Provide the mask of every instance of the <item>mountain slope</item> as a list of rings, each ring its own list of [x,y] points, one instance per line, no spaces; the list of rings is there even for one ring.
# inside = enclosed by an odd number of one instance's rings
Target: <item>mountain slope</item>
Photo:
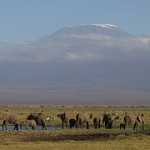
[[[130,34],[124,31],[115,25],[107,24],[95,24],[91,25],[83,25],[75,26],[65,27],[56,32],[51,35],[51,37],[55,37],[69,35],[86,35],[90,34],[103,35],[107,36],[120,38],[125,37],[123,38],[129,37],[133,37]]]

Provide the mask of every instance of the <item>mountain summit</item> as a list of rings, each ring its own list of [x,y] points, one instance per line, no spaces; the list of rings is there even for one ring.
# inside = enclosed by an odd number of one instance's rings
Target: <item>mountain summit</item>
[[[115,25],[109,24],[93,24],[89,25],[85,25],[71,26],[65,27],[57,31],[50,36],[53,37],[63,36],[70,35],[87,35],[85,34],[89,35],[90,34],[101,35],[113,37],[120,38],[133,37],[130,34],[122,30],[122,29]]]

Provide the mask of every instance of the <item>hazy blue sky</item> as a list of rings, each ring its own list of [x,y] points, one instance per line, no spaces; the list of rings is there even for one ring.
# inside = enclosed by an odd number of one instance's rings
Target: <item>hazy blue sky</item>
[[[23,42],[36,40],[46,35],[50,35],[52,33],[65,26],[71,25],[88,24],[93,24],[100,23],[98,24],[108,23],[117,25],[124,29],[125,31],[129,32],[134,35],[141,35],[146,33],[150,33],[150,0],[0,0],[0,42]]]

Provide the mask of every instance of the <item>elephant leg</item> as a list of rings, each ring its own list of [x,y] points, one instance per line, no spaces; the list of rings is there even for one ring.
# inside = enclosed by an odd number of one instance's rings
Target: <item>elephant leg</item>
[[[2,128],[2,130],[5,130],[5,121],[3,121]]]
[[[122,124],[120,124],[120,131],[122,128]]]
[[[48,130],[47,126],[45,124],[45,130]]]
[[[18,129],[19,125],[17,123],[16,126],[16,130],[19,130],[19,127]]]
[[[64,129],[64,121],[62,121],[62,129]]]
[[[135,121],[133,128],[133,130],[136,130],[137,125]]]
[[[2,130],[4,130],[4,125],[2,125]]]
[[[100,121],[98,124],[98,128],[100,129]]]
[[[7,130],[7,125],[6,121],[7,120],[3,121],[3,128],[2,126],[3,130]]]
[[[95,122],[95,129],[97,129],[97,122]]]
[[[139,128],[139,124],[136,120],[135,125],[135,130],[138,130]]]
[[[18,124],[15,124],[14,129],[14,130],[18,130]]]
[[[2,130],[7,130],[7,129],[6,125],[2,125]]]
[[[96,130],[98,128],[98,124],[96,122]]]
[[[79,126],[79,128],[82,128],[82,123],[80,123]]]
[[[76,130],[79,126],[78,120],[76,124]]]
[[[43,123],[42,126],[42,130],[45,130],[43,129],[47,130],[47,127],[45,123]]]
[[[44,130],[44,127],[47,131],[47,128],[45,124],[42,125],[42,130]]]
[[[72,123],[72,128],[74,128],[74,125],[76,124]]]
[[[97,129],[98,127],[98,122],[96,120],[94,123],[94,129]]]
[[[112,129],[112,122],[110,122],[109,125],[109,129]]]
[[[82,128],[82,121],[80,119],[79,124],[79,128]]]
[[[96,123],[94,123],[94,129],[96,129]]]
[[[109,123],[105,122],[105,128],[108,129],[108,124]]]
[[[70,128],[74,128],[76,124],[72,123],[71,125],[70,123]]]
[[[86,121],[87,129],[89,129],[89,123],[87,122]]]
[[[76,124],[75,122],[73,125],[73,128],[75,128]]]
[[[22,124],[20,124],[20,128],[22,131]]]
[[[108,124],[105,120],[105,129],[108,129]]]
[[[144,121],[142,124],[142,129],[144,132]]]
[[[70,122],[70,130],[72,128],[72,124]]]
[[[81,128],[84,128],[85,121],[84,123],[82,120]]]
[[[124,123],[123,127],[124,131],[126,127]]]
[[[35,130],[35,128],[36,127],[32,126],[32,130]]]

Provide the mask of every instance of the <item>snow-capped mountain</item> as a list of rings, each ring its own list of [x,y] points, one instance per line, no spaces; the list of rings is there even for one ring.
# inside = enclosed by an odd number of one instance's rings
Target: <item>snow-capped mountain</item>
[[[90,34],[103,35],[111,37],[118,37],[118,38],[122,37],[126,38],[124,37],[133,37],[130,34],[124,31],[120,28],[115,25],[107,24],[94,24],[90,25],[85,25],[71,26],[65,27],[63,28],[58,31],[57,31],[53,34],[50,36],[55,37],[69,35],[86,35]]]
[[[150,79],[149,81],[150,73],[149,67],[150,61],[150,40],[149,36],[135,37],[121,29],[121,28],[115,25],[107,24],[93,24],[91,25],[82,25],[65,27],[48,36],[42,38],[36,41],[25,44],[16,44],[0,43],[0,95],[1,97],[0,101],[14,100],[18,101],[25,100],[39,102],[57,103],[82,104],[139,104],[149,104],[150,90]]]

